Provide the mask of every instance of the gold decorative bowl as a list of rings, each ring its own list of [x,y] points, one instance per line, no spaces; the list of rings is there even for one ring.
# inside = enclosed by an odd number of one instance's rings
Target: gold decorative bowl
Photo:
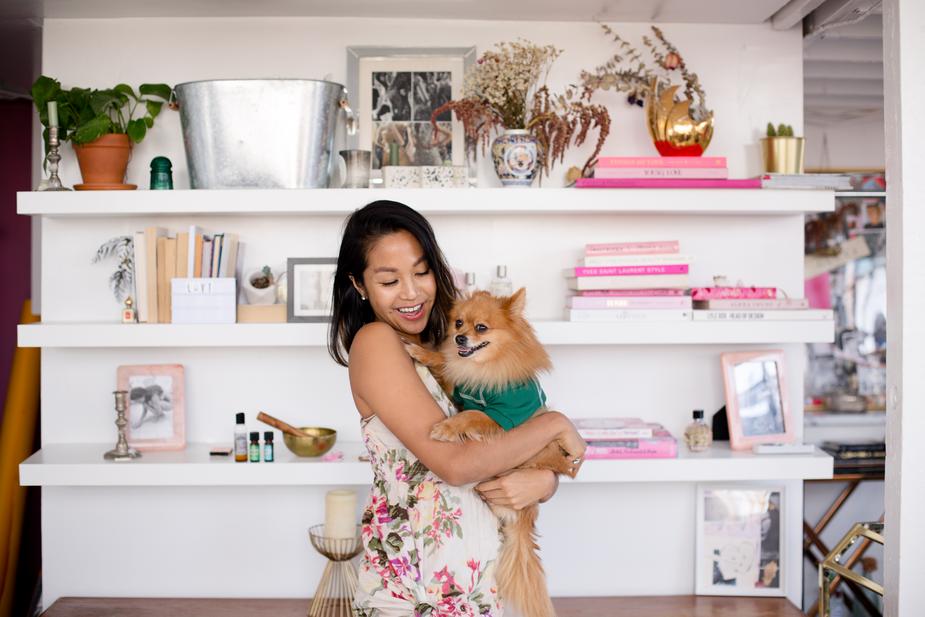
[[[298,456],[305,457],[315,457],[323,455],[331,449],[335,443],[336,439],[336,432],[334,429],[319,427],[298,427],[303,431],[309,434],[309,437],[297,437],[283,432],[283,439],[286,446],[291,452]]]
[[[650,134],[656,148],[662,156],[701,156],[707,148],[713,136],[713,117],[712,112],[698,122],[692,118],[690,109],[693,101],[689,98],[676,101],[675,96],[679,86],[671,86],[661,90],[653,78],[647,98],[646,110],[647,122]]]

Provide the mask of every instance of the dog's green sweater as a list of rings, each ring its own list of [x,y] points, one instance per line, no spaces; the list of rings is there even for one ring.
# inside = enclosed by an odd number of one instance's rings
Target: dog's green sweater
[[[523,423],[545,404],[547,398],[537,379],[533,379],[528,381],[510,385],[502,389],[494,389],[481,387],[476,389],[470,389],[458,385],[454,388],[453,399],[459,409],[482,411],[507,431]]]

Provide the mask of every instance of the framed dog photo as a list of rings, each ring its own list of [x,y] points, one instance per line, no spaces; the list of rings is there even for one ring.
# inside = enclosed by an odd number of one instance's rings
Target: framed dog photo
[[[447,111],[437,118],[436,130],[431,123],[432,112],[452,99],[461,99],[465,72],[474,63],[476,47],[438,48],[347,47],[348,92],[356,107],[358,130],[351,147],[372,151],[372,169],[377,176],[383,164],[388,164],[392,143],[397,145],[399,165],[408,166],[465,165],[465,145],[462,124]]]
[[[334,277],[337,265],[337,258],[287,258],[287,322],[327,322],[331,320]]]
[[[784,596],[784,555],[785,539],[782,525],[785,490],[780,486],[711,485],[697,485],[695,590],[698,595]]]
[[[720,354],[724,383],[731,449],[736,450],[750,449],[755,443],[789,443],[795,440],[795,432],[790,412],[785,376],[783,352],[778,350],[764,350]]]
[[[176,364],[160,365],[124,365],[117,368],[117,388],[128,392],[128,400],[126,436],[129,445],[141,451],[172,450],[182,450],[186,447],[185,428],[185,393],[184,366]]]

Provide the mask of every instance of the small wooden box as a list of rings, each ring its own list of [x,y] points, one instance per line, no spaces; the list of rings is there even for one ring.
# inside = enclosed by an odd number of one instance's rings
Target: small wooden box
[[[287,323],[287,304],[259,305],[239,304],[237,307],[237,323]]]

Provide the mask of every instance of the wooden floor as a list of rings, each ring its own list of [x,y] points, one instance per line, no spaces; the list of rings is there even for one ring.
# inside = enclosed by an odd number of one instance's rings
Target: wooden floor
[[[647,597],[561,598],[553,600],[559,617],[802,617],[802,613],[785,599],[771,598],[740,598],[685,596],[653,596]],[[144,599],[122,598],[60,598],[44,613],[42,617],[306,617],[309,601],[286,599]]]

